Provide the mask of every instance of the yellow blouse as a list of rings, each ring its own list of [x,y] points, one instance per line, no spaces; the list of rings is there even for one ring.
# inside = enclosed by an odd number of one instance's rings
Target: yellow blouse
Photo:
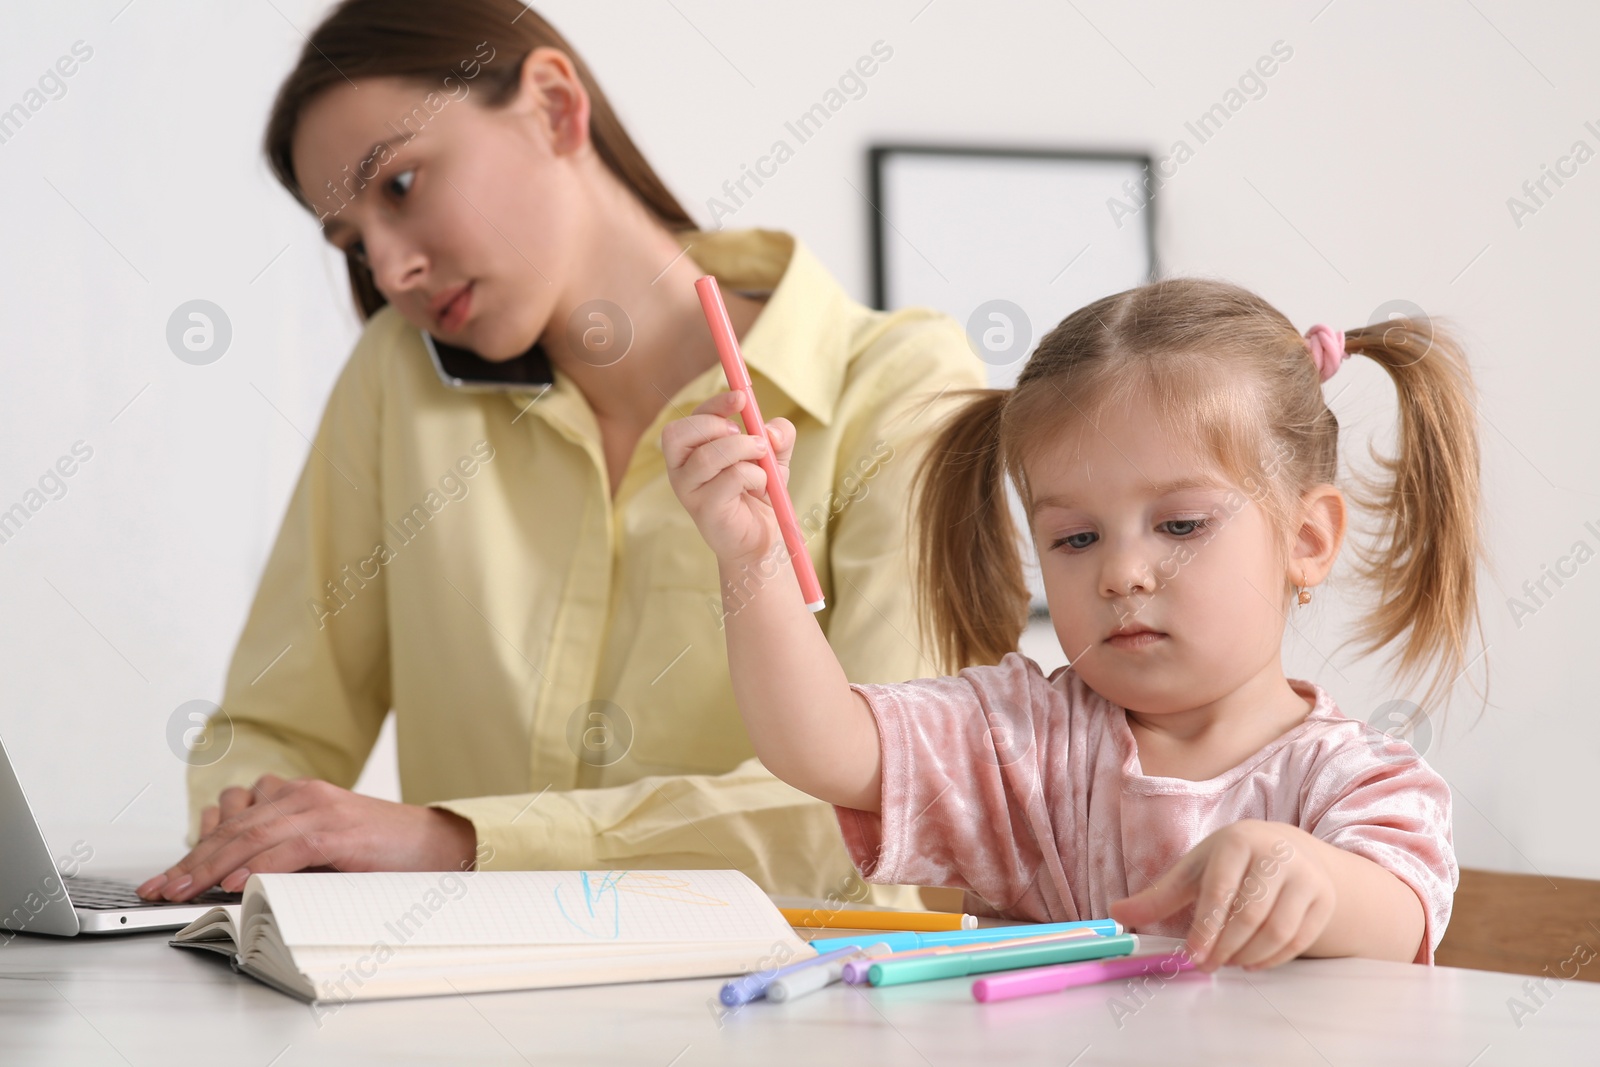
[[[319,777],[348,788],[357,778],[391,707],[396,715],[401,788],[406,802],[441,806],[472,821],[491,868],[737,867],[774,894],[861,896],[830,807],[776,780],[754,758],[730,690],[715,559],[669,487],[659,443],[663,427],[727,385],[715,366],[679,390],[639,442],[613,500],[596,419],[581,393],[558,370],[552,388],[507,394],[460,391],[440,382],[416,330],[390,305],[370,318],[330,397],[228,672],[223,702],[199,751],[227,749],[217,761],[189,766],[192,842],[201,810],[226,786],[252,783],[261,773]],[[937,673],[920,649],[909,594],[906,515],[918,445],[939,417],[941,392],[983,384],[981,368],[956,322],[927,310],[873,311],[853,302],[802,244],[778,231],[684,233],[690,256],[727,289],[770,295],[742,344],[765,417],[788,416],[799,430],[789,485],[829,606],[817,617],[852,681],[893,682]]]

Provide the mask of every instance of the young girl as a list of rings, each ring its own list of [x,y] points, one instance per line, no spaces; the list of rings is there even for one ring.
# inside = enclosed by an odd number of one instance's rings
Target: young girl
[[[1434,676],[1430,696],[1459,674],[1476,617],[1478,459],[1469,374],[1459,350],[1427,321],[1394,320],[1342,334],[1318,325],[1302,337],[1282,314],[1251,293],[1217,281],[1169,280],[1105,298],[1073,314],[1042,340],[1014,389],[978,391],[944,424],[919,472],[920,600],[944,665],[960,674],[892,685],[851,685],[805,608],[790,568],[763,565],[780,544],[756,458],[766,446],[787,460],[794,431],[773,419],[770,445],[731,426],[741,394],[721,394],[663,432],[672,486],[717,556],[724,585],[744,590],[725,625],[735,696],[758,756],[778,777],[834,805],[852,857],[868,880],[962,887],[970,909],[1036,922],[1110,916],[1139,931],[1183,937],[1201,969],[1271,967],[1298,956],[1362,956],[1429,963],[1448,921],[1456,879],[1447,784],[1407,746],[1342,713],[1322,687],[1283,674],[1282,631],[1332,569],[1349,524],[1345,496],[1334,486],[1338,427],[1321,388],[1350,352],[1369,356],[1394,379],[1401,413],[1397,452],[1359,498],[1379,520],[1360,572],[1382,595],[1358,636],[1368,651],[1397,643],[1400,677]],[[1029,512],[1053,626],[1071,664],[1046,676],[1016,649],[1029,600],[1003,482],[1010,476]],[[748,574],[773,576],[750,597]]]

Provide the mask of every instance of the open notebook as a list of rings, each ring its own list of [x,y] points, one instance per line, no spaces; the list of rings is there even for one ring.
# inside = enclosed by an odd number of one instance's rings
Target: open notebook
[[[221,952],[231,958],[234,968],[291,995],[317,1003],[740,974],[804,953],[804,945],[768,897],[742,873],[729,870],[689,871],[337,873],[251,875],[239,904],[217,907],[176,933],[172,946]]]

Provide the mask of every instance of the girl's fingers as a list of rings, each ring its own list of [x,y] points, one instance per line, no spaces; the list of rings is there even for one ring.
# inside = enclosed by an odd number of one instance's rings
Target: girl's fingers
[[[780,416],[766,423],[766,428],[771,439],[780,462],[787,463],[791,451],[795,443],[796,431],[792,423],[786,418]]]
[[[200,825],[200,837],[208,836],[213,831],[220,821],[220,812],[217,805],[206,806],[202,811]]]
[[[737,501],[742,495],[753,494],[765,499],[766,473],[759,465],[749,462],[740,462],[725,469],[707,483],[701,491],[707,506],[714,508]]]
[[[1248,869],[1241,882],[1228,921],[1206,955],[1205,965],[1215,968],[1236,962],[1235,956],[1262,928],[1275,909],[1283,884],[1281,878],[1264,879],[1259,873]]]
[[[1261,970],[1273,968],[1300,956],[1316,941],[1331,919],[1335,904],[1333,898],[1326,896],[1319,896],[1314,898],[1301,920],[1299,931],[1277,952],[1260,963],[1256,969]]]
[[[662,449],[667,468],[671,471],[680,468],[694,450],[711,442],[715,442],[739,434],[739,430],[725,418],[715,414],[696,414],[670,423],[664,428],[662,436]]]
[[[1111,917],[1130,927],[1141,928],[1157,922],[1178,911],[1195,900],[1197,893],[1197,878],[1194,870],[1195,862],[1192,851],[1149,886],[1135,894],[1113,903],[1110,909]]]
[[[736,389],[716,394],[704,401],[694,409],[693,415],[712,414],[730,418],[743,408],[745,401],[745,393]]]
[[[747,463],[757,463],[768,447],[760,438],[740,434],[702,445],[691,453],[682,465],[679,476],[679,484],[684,492],[693,493],[733,465]]]
[[[784,484],[787,485],[790,475],[790,464],[797,436],[797,432],[790,421],[782,417],[777,417],[765,427],[772,442],[774,455]]]
[[[1282,887],[1268,913],[1250,938],[1239,947],[1226,962],[1250,969],[1279,954],[1302,930],[1305,917],[1316,896],[1315,889],[1301,880]]]
[[[1211,953],[1216,941],[1234,919],[1234,903],[1242,888],[1242,883],[1249,866],[1251,851],[1245,843],[1230,839],[1216,841],[1201,874],[1192,925],[1187,947],[1199,967],[1210,967]]]

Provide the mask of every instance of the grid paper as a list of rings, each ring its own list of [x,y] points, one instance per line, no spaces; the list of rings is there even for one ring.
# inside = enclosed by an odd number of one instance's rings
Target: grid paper
[[[443,945],[674,944],[793,938],[793,932],[769,899],[747,877],[735,870],[688,871],[300,873],[256,875],[265,890],[285,945]]]

